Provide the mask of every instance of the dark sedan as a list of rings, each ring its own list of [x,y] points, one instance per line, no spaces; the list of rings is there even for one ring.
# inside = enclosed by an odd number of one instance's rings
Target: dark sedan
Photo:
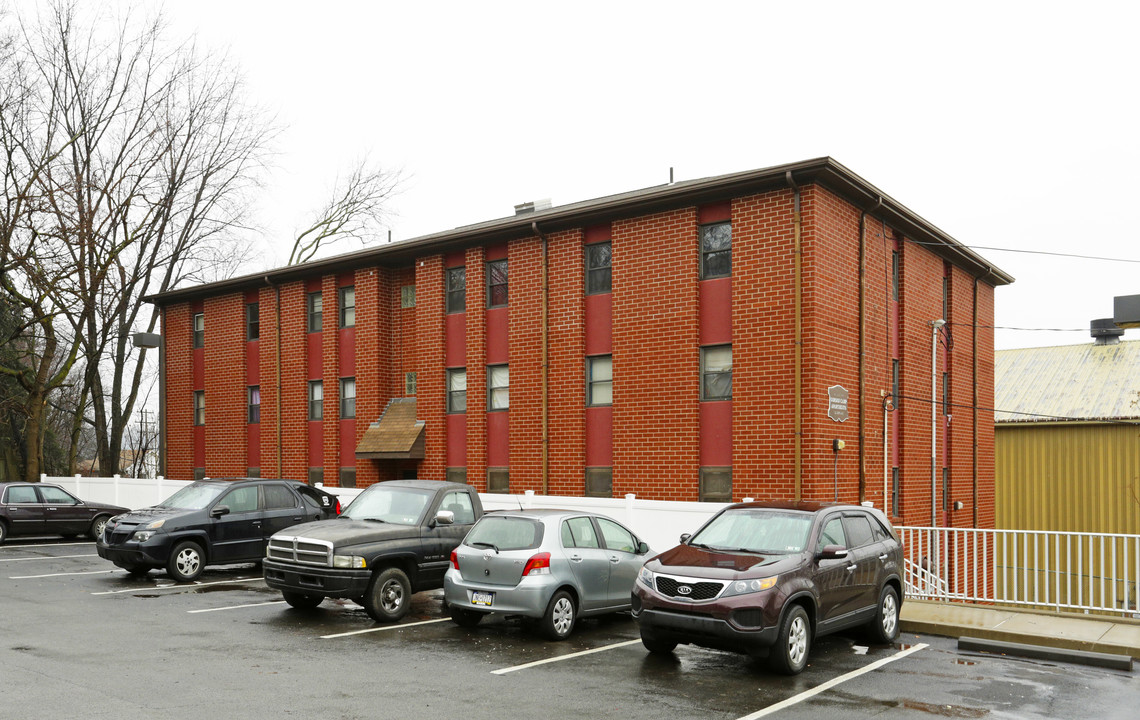
[[[54,484],[14,482],[0,484],[0,545],[10,536],[51,535],[73,536],[86,535],[94,539],[101,533],[104,525],[111,516],[130,511],[124,507],[81,500],[59,486]]]
[[[341,506],[335,495],[299,482],[286,480],[238,478],[201,480],[184,487],[159,505],[111,518],[97,543],[98,554],[131,573],[141,575],[153,568],[164,568],[176,580],[185,582],[195,580],[206,566],[261,561],[268,541],[275,532],[300,523],[337,517]]]
[[[899,635],[898,617],[903,597],[901,545],[887,518],[872,508],[848,505],[742,503],[725,507],[692,536],[683,536],[681,544],[645,563],[633,592],[633,614],[638,619],[643,645],[653,653],[670,653],[680,642],[768,657],[772,669],[787,674],[798,674],[806,665],[813,638],[853,627],[865,627],[874,642],[890,643]]]

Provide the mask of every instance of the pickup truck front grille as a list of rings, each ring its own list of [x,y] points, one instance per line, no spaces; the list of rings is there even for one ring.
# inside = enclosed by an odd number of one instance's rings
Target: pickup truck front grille
[[[297,536],[285,536],[277,535],[270,539],[267,549],[267,558],[276,560],[305,565],[331,567],[333,550],[332,542],[310,539]]]

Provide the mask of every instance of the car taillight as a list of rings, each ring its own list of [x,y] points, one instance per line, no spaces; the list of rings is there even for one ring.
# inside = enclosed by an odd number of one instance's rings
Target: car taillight
[[[335,501],[336,502],[335,509],[336,515],[340,515],[342,511],[342,507],[338,496]]]
[[[458,558],[456,549],[452,549],[450,556],[450,562],[453,569],[459,570]]]
[[[527,561],[522,574],[523,576],[536,575],[550,575],[550,561],[551,555],[547,551],[533,556]]]

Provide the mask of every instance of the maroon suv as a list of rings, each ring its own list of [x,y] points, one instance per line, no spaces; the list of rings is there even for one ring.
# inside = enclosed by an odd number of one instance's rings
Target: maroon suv
[[[796,675],[806,666],[812,638],[858,626],[866,626],[874,642],[891,643],[899,634],[898,618],[903,597],[901,545],[887,517],[871,507],[800,502],[783,504],[754,502],[730,505],[719,512],[692,536],[682,536],[682,544],[646,562],[633,589],[632,609],[645,647],[653,653],[671,653],[679,642],[767,657],[774,671]]]

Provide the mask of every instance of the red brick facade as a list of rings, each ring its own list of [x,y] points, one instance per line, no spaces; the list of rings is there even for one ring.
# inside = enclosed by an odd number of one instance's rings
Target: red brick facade
[[[789,499],[795,498],[795,192],[786,185],[647,208],[607,208],[611,217],[545,229],[537,212],[538,233],[521,220],[492,240],[456,231],[447,243],[424,243],[394,260],[382,254],[292,270],[290,275],[202,287],[165,297],[167,472],[172,477],[245,475],[248,471],[246,384],[260,381],[260,473],[302,479],[321,466],[325,484],[337,484],[342,468],[354,468],[358,487],[408,474],[440,480],[451,470],[465,470],[468,483],[485,490],[488,468],[507,459],[510,491],[582,495],[588,456],[612,458],[612,496],[697,501],[703,457],[731,463],[732,498]],[[888,214],[821,183],[801,183],[801,497],[889,505],[895,456],[901,481],[896,519],[926,525],[933,505],[942,508],[942,466],[949,470],[948,510],[938,524],[993,526],[993,424],[990,412],[993,394],[993,289],[1009,278],[984,272],[927,242],[915,242],[905,213]],[[414,373],[418,420],[425,422],[423,461],[356,459],[352,450],[392,398],[404,396],[407,373]],[[605,314],[601,343],[612,345],[612,406],[587,419],[587,305]],[[732,277],[715,285],[701,279],[701,217],[728,215],[732,237]],[[732,397],[715,408],[701,401],[701,345],[732,343]],[[585,293],[584,244],[608,228],[612,245],[612,292],[591,300]],[[505,331],[510,403],[505,415],[488,412],[487,367],[500,363],[495,337]],[[486,266],[492,257],[509,260],[509,304],[505,316],[487,308]],[[461,319],[446,313],[447,267],[466,266],[466,309]],[[447,367],[466,362],[467,412],[447,413]],[[259,367],[247,368],[245,302],[257,286],[261,337],[254,343]],[[204,385],[198,388],[190,331],[196,306],[205,314]],[[938,495],[931,499],[931,380],[937,384]],[[338,330],[338,289],[355,286],[356,327]],[[339,420],[339,382],[356,376],[356,420]],[[307,292],[322,291],[324,319],[319,337],[307,332]],[[838,423],[827,416],[829,386],[848,389],[848,420]],[[323,421],[308,421],[308,382],[323,380]],[[884,410],[895,359],[902,371],[895,411]],[[193,426],[192,393],[205,390],[205,428]],[[938,337],[938,369],[932,374],[933,319],[949,321]],[[900,254],[897,303],[893,296],[892,251]],[[401,289],[414,284],[415,307],[401,307]],[[194,432],[204,433],[204,458],[195,453]],[[884,419],[889,439],[898,436],[899,448],[884,448]]]

